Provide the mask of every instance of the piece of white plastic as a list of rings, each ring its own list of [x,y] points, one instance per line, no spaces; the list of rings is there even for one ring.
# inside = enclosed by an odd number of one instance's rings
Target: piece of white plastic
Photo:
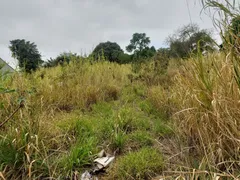
[[[87,171],[85,171],[81,176],[81,180],[93,180],[92,175]]]
[[[108,157],[103,157],[95,159],[94,162],[99,164],[103,166],[104,168],[109,166],[113,161],[115,158],[114,156],[110,157],[106,156]]]

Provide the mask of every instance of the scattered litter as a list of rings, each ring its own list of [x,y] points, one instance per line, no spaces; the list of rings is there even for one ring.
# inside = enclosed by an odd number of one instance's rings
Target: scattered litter
[[[99,164],[105,168],[106,167],[108,167],[115,158],[114,156],[112,157],[110,157],[106,156],[108,157],[103,157],[95,159],[94,162],[98,164]]]
[[[98,158],[105,157],[106,155],[105,151],[103,150],[102,150],[97,154]]]
[[[85,171],[81,176],[81,180],[92,180],[93,179],[91,174],[87,171]]]
[[[98,159],[97,157],[93,162],[94,162],[94,165],[91,171],[86,171],[82,174],[81,179],[82,180],[97,180],[97,178],[92,176],[98,174],[103,171],[110,166],[110,164],[114,161],[115,157],[110,155],[111,154],[108,154],[103,150],[101,151],[97,154]]]
[[[108,167],[113,161],[115,158],[115,157],[108,154],[103,150],[98,153],[98,158],[97,158],[94,160],[95,166],[93,169],[93,172],[96,173],[103,170],[103,169]]]

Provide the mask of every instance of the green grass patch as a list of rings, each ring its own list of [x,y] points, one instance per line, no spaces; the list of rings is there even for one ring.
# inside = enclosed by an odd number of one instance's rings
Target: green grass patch
[[[116,179],[128,180],[129,179],[148,179],[161,173],[164,164],[163,162],[163,158],[160,152],[152,148],[142,148],[142,149],[136,152],[131,152],[125,156],[121,157],[117,163],[113,172],[115,174],[111,175]]]
[[[113,132],[111,138],[110,146],[112,151],[116,152],[117,153],[121,153],[125,146],[126,142],[126,133],[117,127],[116,127]]]
[[[152,126],[152,130],[154,134],[158,137],[167,136],[171,136],[174,132],[171,126],[170,127],[170,123],[164,122],[161,118],[157,118],[153,120],[152,123],[153,123]]]
[[[92,107],[92,113],[90,114],[94,114],[93,115],[98,117],[99,118],[111,118],[113,115],[114,114],[113,109],[113,104],[111,103],[103,102],[99,102],[101,103],[94,104]]]
[[[139,111],[138,111],[137,107],[131,107],[125,106],[127,107],[123,107],[119,112],[117,118],[117,123],[118,123],[120,128],[125,131],[129,133],[136,130],[145,130],[150,129],[150,122],[144,114]]]
[[[24,154],[22,150],[18,150],[12,142],[8,139],[4,139],[0,140],[0,171],[2,171],[4,166],[7,166],[13,169],[19,167],[24,160]]]
[[[130,147],[132,149],[138,149],[143,147],[152,146],[153,144],[153,138],[150,134],[149,132],[145,131],[136,131],[128,135],[128,139],[127,141],[128,147]]]
[[[95,137],[89,137],[87,138],[83,137],[82,139],[78,140],[78,142],[70,148],[69,152],[61,159],[60,160],[59,164],[62,170],[67,174],[75,170],[78,170],[87,166],[91,165],[91,163],[93,159],[93,155],[97,153],[97,141]]]
[[[166,117],[158,110],[157,110],[149,100],[144,100],[140,102],[139,105],[140,109],[148,115],[148,116],[153,117]],[[163,119],[166,120],[168,119]]]

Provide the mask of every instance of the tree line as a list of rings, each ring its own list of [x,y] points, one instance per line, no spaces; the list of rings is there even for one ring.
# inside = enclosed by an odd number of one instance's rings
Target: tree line
[[[165,56],[169,58],[179,58],[183,59],[187,58],[192,55],[200,53],[213,52],[219,47],[220,49],[224,49],[224,38],[229,39],[234,43],[235,41],[239,41],[240,23],[240,16],[233,18],[228,28],[224,34],[223,43],[220,45],[216,44],[214,40],[210,31],[206,29],[200,29],[198,25],[194,24],[191,24],[184,26],[171,35],[166,39],[168,46],[167,48],[161,48],[157,50],[154,46],[150,46],[151,41],[149,37],[144,33],[135,33],[133,34],[129,44],[125,49],[129,53],[125,53],[123,49],[115,42],[102,42],[97,45],[89,56],[93,58],[96,61],[104,59],[112,62],[116,62],[121,64],[128,63],[133,63],[142,61],[150,59],[157,54],[161,56]],[[10,44],[9,48],[12,54],[12,57],[18,60],[18,64],[20,69],[28,73],[34,71],[40,67],[53,67],[58,65],[62,65],[65,63],[69,63],[72,57],[79,58],[79,56],[75,53],[63,53],[59,54],[56,58],[50,58],[46,63],[41,59],[41,55],[37,48],[37,45],[33,42],[27,41],[24,39],[16,39],[10,41]]]

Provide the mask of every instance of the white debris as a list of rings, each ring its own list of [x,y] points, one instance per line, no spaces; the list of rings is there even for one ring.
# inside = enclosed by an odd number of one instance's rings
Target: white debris
[[[85,171],[81,176],[81,180],[93,180],[92,175],[87,171]]]
[[[99,178],[95,177],[95,175],[96,175],[102,171],[106,168],[112,163],[115,158],[115,157],[110,155],[104,152],[106,151],[103,150],[101,151],[96,155],[99,157],[94,160],[94,165],[91,171],[90,172],[86,171],[81,175],[81,180],[96,180]],[[93,176],[94,175],[94,178]]]
[[[106,156],[106,154],[104,150],[101,150],[98,154],[97,156],[99,157],[97,158],[101,158]]]
[[[108,167],[115,158],[114,156],[110,157],[106,156],[108,157],[103,157],[95,159],[94,162],[103,166],[104,167]]]

